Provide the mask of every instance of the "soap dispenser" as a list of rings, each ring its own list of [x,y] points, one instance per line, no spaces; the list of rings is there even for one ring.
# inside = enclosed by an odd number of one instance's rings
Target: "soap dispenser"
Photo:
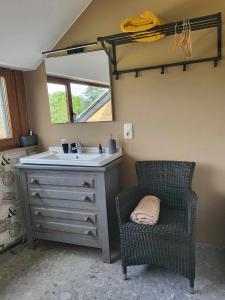
[[[108,150],[109,154],[113,154],[117,152],[116,144],[116,140],[112,138],[112,134],[110,134],[108,140]]]

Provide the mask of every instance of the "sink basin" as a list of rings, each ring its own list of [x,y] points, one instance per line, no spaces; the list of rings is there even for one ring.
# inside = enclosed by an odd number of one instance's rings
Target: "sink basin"
[[[103,149],[103,153],[101,154],[98,153],[98,148],[84,148],[84,152],[80,154],[73,153],[63,154],[61,147],[50,147],[48,151],[26,157],[20,159],[20,163],[25,164],[33,164],[56,165],[60,165],[83,166],[103,166],[118,158],[122,156],[122,151],[120,148],[117,153],[109,154],[107,148]]]

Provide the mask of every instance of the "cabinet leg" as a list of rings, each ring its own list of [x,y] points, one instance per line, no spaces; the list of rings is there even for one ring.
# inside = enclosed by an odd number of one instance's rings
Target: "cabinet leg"
[[[190,293],[193,294],[195,293],[194,288],[194,279],[190,279],[189,282],[190,289]]]
[[[32,239],[28,239],[27,244],[29,249],[30,249],[34,250],[35,248],[35,241]]]
[[[129,279],[127,277],[127,266],[123,265],[122,267],[123,273],[123,279],[125,280]]]
[[[102,250],[103,262],[106,263],[110,264],[111,262],[111,252],[109,246],[105,246],[107,247],[103,247]]]

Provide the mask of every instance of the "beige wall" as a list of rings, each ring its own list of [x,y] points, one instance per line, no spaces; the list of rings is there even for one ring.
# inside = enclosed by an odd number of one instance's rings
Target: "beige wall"
[[[29,102],[29,113],[32,129],[39,134],[42,148],[46,149],[49,145],[58,145],[61,138],[66,138],[70,141],[79,140],[85,144],[92,145],[105,144],[107,134],[112,133],[123,148],[124,153],[123,170],[123,181],[125,186],[132,185],[135,181],[134,161],[138,159],[155,159],[192,160],[197,162],[197,167],[194,176],[194,188],[199,196],[198,219],[198,240],[203,242],[220,243],[225,243],[225,66],[223,61],[217,69],[209,63],[189,67],[189,71],[185,73],[179,68],[169,69],[165,75],[161,75],[159,70],[142,73],[140,78],[135,79],[133,75],[124,75],[122,79],[118,81],[113,80],[115,122],[82,124],[56,125],[50,124],[45,72],[43,63],[35,72],[26,73],[26,89]],[[138,14],[149,8],[164,20],[171,21],[208,14],[220,11],[225,12],[225,1],[183,0],[160,1],[156,0],[94,0],[88,9],[69,30],[57,46],[63,46],[92,41],[98,36],[117,33],[120,29],[120,22],[126,17]],[[138,44],[122,47],[119,54],[120,66],[129,67],[176,60],[182,57],[180,52],[175,54],[172,49],[173,39],[169,38],[152,44]],[[193,42],[194,58],[214,54],[213,47],[215,40],[210,31],[204,31],[200,34],[193,34]],[[134,140],[123,140],[123,126],[124,122],[132,122],[134,126]]]

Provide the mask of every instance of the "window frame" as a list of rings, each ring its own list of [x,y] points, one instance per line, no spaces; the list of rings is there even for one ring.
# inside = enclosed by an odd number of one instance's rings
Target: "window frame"
[[[110,85],[105,84],[95,83],[92,82],[79,80],[71,79],[60,77],[48,75],[47,78],[47,83],[63,84],[66,88],[66,92],[67,106],[69,120],[67,123],[63,123],[63,124],[74,123],[73,120],[73,114],[72,95],[71,88],[70,84],[72,83],[76,84],[93,86],[95,87],[110,88]],[[54,124],[58,124],[60,123],[56,123]]]
[[[7,94],[8,106],[11,128],[12,137],[0,139],[0,150],[4,150],[7,148],[11,148],[19,145],[19,136],[21,132],[21,128],[19,114],[18,103],[16,97],[16,88],[15,81],[12,74],[9,69],[0,68],[0,76],[4,78],[5,80]]]

